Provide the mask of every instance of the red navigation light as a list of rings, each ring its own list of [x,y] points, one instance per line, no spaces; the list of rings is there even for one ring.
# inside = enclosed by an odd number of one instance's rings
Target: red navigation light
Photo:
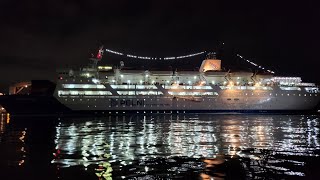
[[[62,78],[64,77],[59,77],[60,80],[64,79]]]
[[[97,59],[101,60],[102,59],[103,51],[103,46],[100,46],[100,47],[96,56]]]
[[[103,50],[101,48],[98,52],[98,53],[96,57],[97,59],[101,59],[102,58]]]

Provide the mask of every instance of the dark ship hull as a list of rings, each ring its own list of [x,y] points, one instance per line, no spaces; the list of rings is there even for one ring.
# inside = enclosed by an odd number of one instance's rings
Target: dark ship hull
[[[15,90],[21,88],[19,87],[11,86],[10,89],[12,90],[9,95],[4,95],[0,96],[0,104],[6,111],[12,115],[44,115],[55,114],[69,111],[69,109],[59,102],[53,95],[54,91],[56,87],[56,84],[50,81],[46,80],[31,80],[31,86],[24,91],[20,91],[20,93]]]
[[[0,96],[0,102],[7,112],[13,115],[32,115],[39,114],[43,115],[58,114],[70,111],[70,110],[58,101],[52,96],[48,95],[3,95],[5,96]]]

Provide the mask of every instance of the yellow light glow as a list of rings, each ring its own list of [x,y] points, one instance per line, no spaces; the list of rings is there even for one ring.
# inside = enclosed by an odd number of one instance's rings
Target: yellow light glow
[[[261,82],[259,82],[254,84],[256,85],[254,86],[259,87],[261,84]]]
[[[7,121],[6,121],[8,125],[10,122],[10,115],[11,114],[7,113]]]
[[[172,89],[177,89],[179,85],[179,84],[174,83],[173,85],[172,83]]]
[[[110,66],[98,66],[98,69],[101,70],[111,70],[113,68]]]

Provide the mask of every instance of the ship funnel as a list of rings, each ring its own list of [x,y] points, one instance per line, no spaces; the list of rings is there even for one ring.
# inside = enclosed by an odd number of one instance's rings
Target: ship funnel
[[[217,59],[215,55],[215,53],[208,53],[206,59],[202,61],[201,68],[200,66],[199,72],[214,71],[220,71],[221,69],[221,60]]]

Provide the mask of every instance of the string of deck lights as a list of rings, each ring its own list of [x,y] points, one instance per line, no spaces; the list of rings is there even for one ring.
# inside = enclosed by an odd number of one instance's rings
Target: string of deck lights
[[[140,56],[128,54],[123,53],[119,52],[109,49],[105,49],[106,52],[122,56],[125,56],[131,58],[137,59],[154,60],[167,60],[182,59],[191,57],[199,55],[206,53],[206,51],[204,51],[192,54],[185,55],[181,56],[171,57],[166,57],[162,58],[156,57]],[[275,72],[271,70],[265,68],[249,60],[244,58],[244,57],[239,54],[237,54],[237,56],[254,66],[258,67],[260,69],[268,71],[270,73],[274,74]]]
[[[182,59],[191,57],[203,54],[207,51],[204,51],[192,54],[185,55],[172,57],[166,57],[162,58],[156,57],[140,56],[128,54],[123,53],[115,51],[109,49],[105,49],[106,52],[122,56],[125,56],[131,58],[138,59],[155,60],[167,60]]]
[[[259,68],[259,69],[263,69],[264,71],[265,68],[249,60],[244,58],[244,57],[239,54],[237,54],[237,56],[249,63]],[[268,69],[267,70],[268,72],[274,74],[275,72]]]

